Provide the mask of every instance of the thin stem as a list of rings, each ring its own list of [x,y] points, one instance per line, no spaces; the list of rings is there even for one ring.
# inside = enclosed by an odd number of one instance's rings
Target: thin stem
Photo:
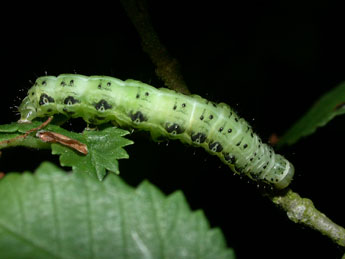
[[[46,143],[40,140],[39,138],[31,136],[30,135],[24,138],[18,138],[18,135],[12,134],[15,136],[14,137],[9,139],[10,141],[5,144],[4,145],[1,141],[0,145],[0,149],[2,149],[12,147],[21,146],[38,149],[49,149],[51,145],[50,143]],[[0,154],[1,156],[1,152],[0,150]]]
[[[51,144],[44,143],[40,140],[37,138],[30,136],[30,133],[40,130],[46,126],[52,121],[53,117],[49,117],[47,120],[37,127],[29,130],[23,134],[22,135],[14,134],[10,134],[14,137],[9,137],[9,138],[2,141],[0,141],[0,149],[9,147],[18,146],[23,146],[35,148],[49,148]]]
[[[313,203],[310,199],[300,197],[299,195],[291,190],[288,190],[285,194],[270,196],[271,201],[276,204],[281,208],[286,211],[288,218],[292,221],[296,223],[301,224],[317,231],[328,237],[333,241],[339,245],[345,247],[345,229],[331,221],[327,216],[316,209]]]
[[[185,94],[190,94],[190,93],[181,73],[180,70],[178,61],[170,56],[166,48],[160,41],[152,25],[145,0],[121,0],[123,6],[141,38],[143,50],[148,54],[151,60],[156,67],[156,73],[158,77],[162,79],[167,87],[169,88]]]

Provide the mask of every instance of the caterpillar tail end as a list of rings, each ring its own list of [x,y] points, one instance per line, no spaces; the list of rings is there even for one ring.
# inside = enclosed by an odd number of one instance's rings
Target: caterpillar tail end
[[[36,109],[34,105],[30,100],[28,97],[25,97],[22,102],[18,109],[18,110],[20,113],[21,117],[18,121],[18,123],[31,123],[32,119],[36,118]]]
[[[283,176],[279,182],[274,184],[277,189],[285,189],[291,182],[293,178],[294,174],[294,167],[291,163],[287,161],[286,166],[284,171]]]

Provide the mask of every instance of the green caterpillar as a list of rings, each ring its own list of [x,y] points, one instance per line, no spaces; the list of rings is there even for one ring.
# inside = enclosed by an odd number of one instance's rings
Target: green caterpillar
[[[216,104],[196,95],[187,96],[165,88],[157,89],[144,83],[133,80],[123,81],[112,77],[102,76],[87,76],[72,74],[62,74],[57,77],[51,76],[39,77],[22,102],[19,108],[21,115],[19,122],[27,123],[35,118],[49,116],[60,113],[72,118],[81,117],[87,122],[93,124],[102,124],[110,121],[121,127],[129,127],[149,131],[154,139],[165,137],[172,139],[177,139],[188,144],[202,147],[210,153],[216,155],[236,173],[243,174],[254,180],[269,183],[279,189],[287,187],[291,181],[294,173],[293,165],[279,154],[275,154],[272,148],[262,142],[245,120],[237,116],[235,112],[227,105],[223,103]]]

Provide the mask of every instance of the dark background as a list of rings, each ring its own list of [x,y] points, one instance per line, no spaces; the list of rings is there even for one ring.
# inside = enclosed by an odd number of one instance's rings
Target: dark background
[[[289,126],[304,114],[317,98],[345,80],[344,60],[345,56],[344,23],[343,9],[336,1],[302,2],[287,1],[243,1],[226,3],[171,1],[147,1],[154,26],[160,38],[172,55],[179,60],[186,81],[191,92],[212,100],[229,103],[241,116],[245,117],[266,143],[272,133],[282,135]],[[1,19],[2,28],[1,45],[1,124],[17,121],[18,117],[11,109],[20,103],[32,81],[46,73],[53,75],[71,73],[109,75],[123,79],[132,78],[160,87],[165,86],[156,76],[151,61],[142,50],[139,37],[119,2],[115,1],[111,6],[100,5],[96,3],[73,6],[61,2],[29,7],[21,6],[22,13],[14,6],[7,7]],[[247,180],[235,175],[216,158],[199,149],[192,148],[175,141],[159,144],[153,142],[147,134],[135,133],[130,136],[136,143],[128,148],[129,160],[120,161],[121,176],[134,187],[146,178],[167,194],[179,189],[183,191],[192,209],[202,209],[209,220],[211,227],[221,227],[229,246],[235,248],[238,258],[339,258],[344,252],[327,238],[318,233],[290,222],[284,213],[272,205],[269,200],[261,196],[255,184],[247,184]],[[292,147],[279,151],[295,165],[296,176],[291,188],[302,196],[311,198],[319,209],[340,225],[345,226],[344,171],[344,117],[340,116],[315,133]],[[59,161],[48,152],[22,149],[4,150],[0,163],[0,172],[34,170],[42,160]]]

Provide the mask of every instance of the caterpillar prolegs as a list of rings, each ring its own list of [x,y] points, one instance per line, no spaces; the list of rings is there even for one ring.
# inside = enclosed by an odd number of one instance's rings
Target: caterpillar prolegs
[[[245,120],[241,118],[227,105],[223,103],[213,103],[197,95],[187,96],[165,88],[157,89],[144,83],[133,80],[123,81],[112,77],[102,76],[87,76],[72,74],[62,74],[57,77],[51,76],[39,77],[22,102],[19,108],[21,115],[19,122],[28,122],[37,117],[44,117],[60,113],[72,118],[81,117],[87,122],[95,125],[105,123],[110,121],[121,127],[129,127],[149,131],[154,139],[165,137],[172,139],[178,139],[184,143],[202,147],[210,153],[216,155],[236,173],[244,174],[254,180],[269,183],[279,189],[287,187],[291,181],[294,173],[293,165],[279,154],[275,154],[272,148],[262,142]]]

